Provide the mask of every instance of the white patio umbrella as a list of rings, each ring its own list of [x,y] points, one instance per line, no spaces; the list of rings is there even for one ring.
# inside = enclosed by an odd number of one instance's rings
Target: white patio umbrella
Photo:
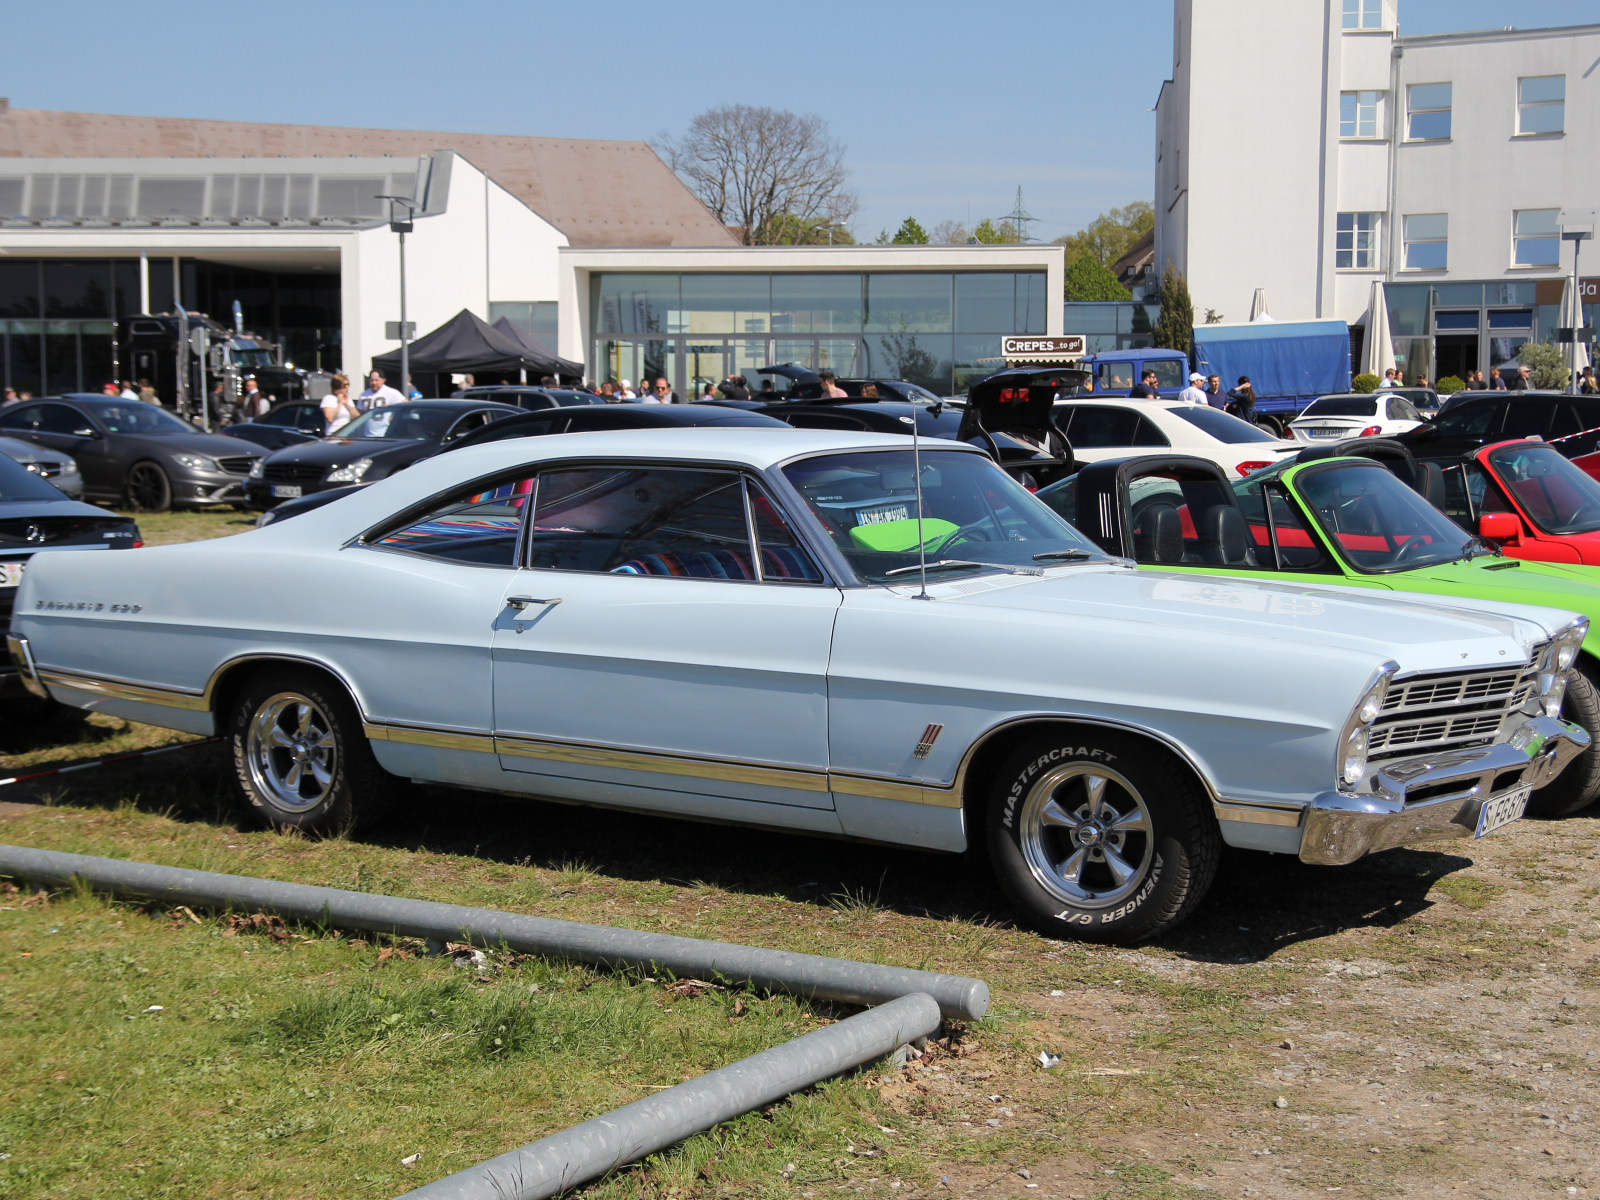
[[[1372,286],[1367,320],[1363,359],[1363,371],[1382,377],[1385,372],[1395,366],[1395,362],[1383,281],[1374,280]]]

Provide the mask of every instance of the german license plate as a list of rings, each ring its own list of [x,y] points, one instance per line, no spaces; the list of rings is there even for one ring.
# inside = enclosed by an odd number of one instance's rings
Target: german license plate
[[[273,485],[270,492],[274,498],[281,498],[285,499],[302,497],[303,487],[294,485]]]
[[[1340,436],[1346,431],[1339,428],[1317,427],[1312,427],[1307,429],[1308,436],[1315,438],[1331,438]]]
[[[26,564],[22,562],[5,562],[0,564],[0,587],[15,587],[20,583]]]
[[[897,505],[857,510],[857,517],[858,525],[867,525],[909,519],[910,515],[908,505],[902,503]]]
[[[1478,821],[1475,836],[1479,838],[1524,816],[1532,790],[1530,786],[1524,786],[1497,797],[1492,797],[1483,804]]]

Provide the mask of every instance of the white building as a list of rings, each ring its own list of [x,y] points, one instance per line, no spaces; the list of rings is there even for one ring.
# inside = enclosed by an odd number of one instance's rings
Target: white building
[[[1248,320],[1259,288],[1275,320],[1336,317],[1351,323],[1358,366],[1391,359],[1407,373],[1439,377],[1500,366],[1528,339],[1550,340],[1562,320],[1563,278],[1571,279],[1573,248],[1559,239],[1555,218],[1562,209],[1594,209],[1600,195],[1600,25],[1401,37],[1397,0],[1175,0],[1173,71],[1157,102],[1155,262],[1185,272],[1198,319]],[[1391,341],[1386,346],[1364,336],[1385,317]],[[1590,241],[1586,258],[1600,277],[1600,248]]]

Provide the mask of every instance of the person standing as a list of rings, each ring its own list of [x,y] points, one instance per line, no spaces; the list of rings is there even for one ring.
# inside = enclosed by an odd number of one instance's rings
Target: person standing
[[[1597,380],[1592,366],[1585,366],[1582,371],[1579,381],[1579,393],[1587,395],[1600,394],[1600,384]]]
[[[748,400],[750,396],[744,377],[737,374],[731,374],[717,387],[723,397],[730,400]]]
[[[1147,399],[1159,399],[1159,393],[1157,386],[1157,375],[1155,371],[1147,368],[1142,374],[1140,382],[1132,388],[1128,398]]]
[[[617,394],[622,401],[633,401],[640,398],[632,391],[631,382],[628,378],[623,378],[620,382],[619,388]]]
[[[663,404],[673,404],[682,403],[680,398],[672,389],[666,377],[660,377],[655,380],[652,390],[647,396],[645,402]]]
[[[349,379],[341,374],[335,374],[332,380],[332,389],[322,402],[321,410],[325,420],[325,435],[331,435],[354,419],[359,415],[356,403],[349,396]]]
[[[1248,423],[1254,424],[1256,398],[1248,375],[1241,375],[1235,388],[1226,393],[1233,406],[1234,414]]]
[[[130,401],[139,401],[139,394],[134,389],[132,381],[125,380],[121,382],[120,389],[119,398]]]
[[[160,406],[160,401],[158,396],[148,379],[142,378],[138,380],[138,396],[141,401],[155,405]]]
[[[404,402],[404,398],[399,391],[386,385],[386,378],[381,371],[373,370],[368,377],[368,386],[357,398],[357,407],[362,412],[385,406]]]
[[[1469,372],[1466,382],[1466,390],[1476,391],[1485,390],[1487,386],[1482,377],[1482,372],[1478,370]]]
[[[1189,385],[1181,391],[1177,398],[1181,402],[1202,406],[1207,406],[1208,402],[1205,391],[1200,385],[1205,382],[1204,377],[1195,371],[1189,375]]]
[[[1531,383],[1531,369],[1524,364],[1507,382],[1506,386],[1508,391],[1524,391],[1529,390]]]
[[[1499,368],[1491,368],[1488,390],[1508,390],[1505,381],[1502,377]]]
[[[239,400],[239,419],[244,422],[252,422],[269,412],[271,407],[271,400],[266,394],[260,391],[257,379],[253,375],[245,377],[244,391]]]
[[[1392,388],[1397,386],[1396,377],[1398,373],[1395,368],[1388,368],[1385,372],[1384,378],[1378,386],[1383,389]]]
[[[847,398],[847,393],[836,384],[836,378],[832,370],[825,370],[820,373],[819,380],[821,387],[820,397],[828,399],[842,399]]]
[[[1211,374],[1208,379],[1205,391],[1206,400],[1209,406],[1220,410],[1225,409],[1228,401],[1221,384],[1220,376],[1216,374]]]
[[[19,397],[15,390],[8,386],[3,388],[3,394],[0,394],[0,407],[6,406],[19,402]]]

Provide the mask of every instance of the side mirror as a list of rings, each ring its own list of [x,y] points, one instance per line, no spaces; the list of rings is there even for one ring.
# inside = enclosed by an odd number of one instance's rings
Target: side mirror
[[[95,430],[91,428],[79,428],[72,431],[73,436],[93,438],[99,438],[101,435]]]
[[[1498,542],[1516,542],[1522,535],[1523,531],[1521,521],[1515,513],[1483,513],[1479,519],[1478,535],[1486,540]]]

